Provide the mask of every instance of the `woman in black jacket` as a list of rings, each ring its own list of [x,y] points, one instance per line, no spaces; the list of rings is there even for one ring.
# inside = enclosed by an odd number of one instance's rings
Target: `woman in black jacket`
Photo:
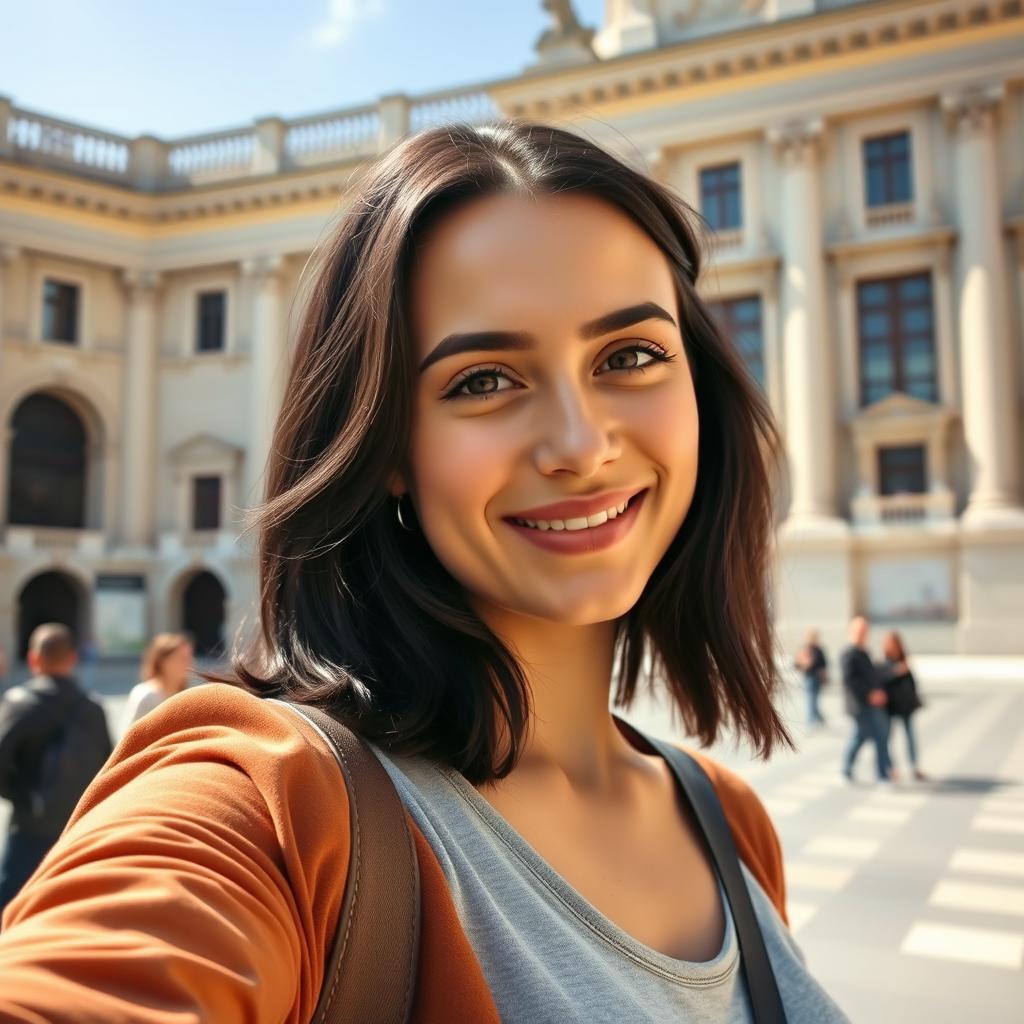
[[[911,717],[923,704],[917,691],[916,681],[908,666],[906,653],[900,635],[894,631],[889,631],[883,639],[883,652],[885,660],[881,669],[888,697],[888,719],[890,731],[893,719],[898,718],[902,720],[906,736],[908,754],[915,780],[924,781],[927,777],[919,770],[916,740]]]

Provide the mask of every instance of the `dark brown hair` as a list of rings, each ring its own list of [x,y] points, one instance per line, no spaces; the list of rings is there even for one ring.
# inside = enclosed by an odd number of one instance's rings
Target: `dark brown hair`
[[[902,661],[906,659],[906,654],[902,639],[899,633],[895,631],[889,631],[884,635],[882,647],[884,656],[894,661]]]
[[[723,335],[696,292],[703,243],[698,217],[675,193],[574,133],[542,124],[506,121],[481,126],[448,125],[409,136],[368,168],[335,233],[320,250],[273,441],[264,502],[250,520],[259,533],[260,631],[248,649],[232,657],[233,680],[262,696],[283,696],[323,706],[367,738],[397,753],[421,753],[449,764],[475,783],[508,774],[519,756],[530,707],[527,682],[515,658],[473,611],[469,596],[440,563],[421,532],[401,529],[386,485],[404,467],[411,424],[413,357],[407,300],[416,244],[445,213],[476,197],[499,193],[551,195],[573,190],[599,198],[629,215],[663,251],[676,276],[682,335],[694,377],[700,426],[697,486],[687,517],[636,604],[618,623],[615,702],[628,707],[641,684],[666,684],[690,732],[709,744],[728,721],[766,755],[788,735],[771,702],[777,683],[768,599],[771,528],[770,466],[780,449],[771,413],[731,341]]]

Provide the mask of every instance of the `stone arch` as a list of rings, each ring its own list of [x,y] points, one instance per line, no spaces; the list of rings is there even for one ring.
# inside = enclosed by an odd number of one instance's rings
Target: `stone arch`
[[[201,564],[192,566],[181,574],[170,589],[171,605],[178,628],[192,635],[196,656],[200,658],[218,658],[227,650],[228,607],[229,589],[220,574],[207,566]]]
[[[77,573],[65,567],[52,566],[27,572],[16,588],[16,632],[17,658],[25,660],[29,636],[34,628],[45,622],[61,622],[72,630],[79,648],[90,640],[90,592],[88,582]]]

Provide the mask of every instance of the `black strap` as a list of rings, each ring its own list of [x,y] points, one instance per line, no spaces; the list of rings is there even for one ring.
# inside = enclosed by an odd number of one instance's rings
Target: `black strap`
[[[419,872],[414,842],[398,792],[377,757],[355,733],[320,708],[267,697],[305,718],[318,732],[336,758],[349,794],[351,850],[344,894],[333,945],[325,965],[324,977],[312,1024],[350,1024],[373,1021],[382,1024],[405,1024],[411,1016],[417,971],[421,916]]]
[[[741,956],[741,963],[756,1024],[785,1024],[786,1017],[763,937],[742,872],[732,834],[714,786],[698,762],[679,748],[648,736],[616,716],[620,728],[665,759],[695,815],[717,874],[724,888],[736,928]]]

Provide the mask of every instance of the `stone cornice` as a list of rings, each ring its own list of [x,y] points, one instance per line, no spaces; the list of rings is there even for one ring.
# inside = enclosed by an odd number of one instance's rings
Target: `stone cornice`
[[[92,213],[119,223],[158,225],[201,221],[233,214],[287,209],[311,202],[334,203],[349,190],[365,165],[363,161],[352,161],[311,171],[292,171],[255,180],[245,179],[219,185],[206,185],[176,192],[153,195],[80,178],[70,173],[0,161],[0,209],[5,195],[46,203],[47,207]]]
[[[948,249],[956,241],[957,233],[955,228],[945,225],[931,226],[923,228],[915,228],[911,225],[895,231],[891,229],[879,229],[874,233],[866,234],[852,238],[832,242],[826,245],[826,254],[838,262],[874,253],[901,249],[924,248],[937,248]]]
[[[582,67],[491,84],[488,92],[509,116],[528,118],[566,117],[582,110],[601,112],[617,103],[642,97],[655,98],[662,93],[683,94],[688,87],[703,87],[716,82],[740,83],[747,77],[753,84],[759,74],[819,62],[826,68],[829,60],[860,52],[898,48],[901,44],[939,37],[951,39],[981,26],[1015,23],[1024,30],[1024,2],[1020,0],[986,0],[968,5],[961,0],[891,0],[858,5],[721,33],[646,52],[629,54]]]

